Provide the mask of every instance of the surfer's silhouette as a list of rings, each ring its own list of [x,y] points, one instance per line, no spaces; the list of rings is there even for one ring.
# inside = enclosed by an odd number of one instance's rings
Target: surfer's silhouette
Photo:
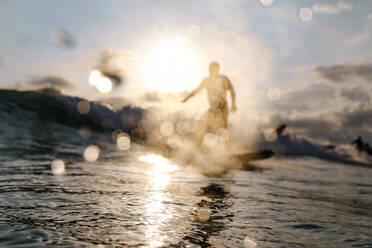
[[[355,144],[359,153],[363,152],[363,151],[367,153],[372,156],[372,149],[368,143],[363,141],[361,136],[357,136],[359,137],[351,143],[354,144]]]
[[[207,90],[209,106],[209,110],[205,113],[199,122],[195,134],[195,143],[199,148],[205,135],[213,129],[218,135],[222,133],[226,134],[228,127],[228,116],[229,112],[228,107],[226,96],[226,92],[230,90],[232,103],[231,108],[231,112],[236,112],[237,109],[235,103],[235,91],[229,79],[225,76],[219,74],[219,66],[218,62],[210,62],[209,69],[210,75],[204,79],[202,81],[199,86],[192,91],[183,101],[184,103],[203,89]],[[230,150],[230,139],[228,135],[225,138],[225,142],[228,149]]]

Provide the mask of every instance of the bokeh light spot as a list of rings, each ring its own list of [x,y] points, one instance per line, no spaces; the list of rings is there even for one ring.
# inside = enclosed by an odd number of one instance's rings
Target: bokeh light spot
[[[53,161],[51,165],[51,169],[53,174],[56,175],[60,175],[64,173],[65,173],[66,169],[64,161],[60,159],[57,159]]]
[[[211,148],[217,145],[217,143],[218,139],[216,135],[212,133],[209,133],[205,135],[203,141],[205,145]]]
[[[278,101],[280,99],[281,95],[281,91],[277,88],[270,88],[267,93],[267,96],[269,100],[274,101]]]
[[[102,93],[107,93],[111,92],[113,86],[112,82],[109,78],[102,76],[102,74],[100,71],[96,70],[95,70],[91,72],[89,76],[89,80],[88,80],[91,85],[96,87],[97,90]]]
[[[88,138],[92,135],[92,131],[91,131],[90,127],[86,126],[83,126],[79,128],[79,135],[83,138]]]
[[[167,144],[172,147],[179,147],[181,144],[181,137],[180,139],[179,135],[174,134],[170,136],[169,137],[167,140]]]
[[[244,240],[244,248],[255,248],[257,247],[257,243],[249,237],[247,235]]]
[[[80,101],[77,105],[77,109],[80,114],[87,114],[90,110],[90,103],[87,101]]]
[[[109,93],[112,89],[112,84],[111,80],[105,77],[101,77],[101,78],[98,82],[96,86],[99,92],[104,93]]]
[[[121,150],[125,151],[129,149],[131,145],[131,142],[129,137],[125,135],[120,135],[117,139],[117,147]]]
[[[209,220],[211,215],[211,210],[207,208],[200,208],[199,210],[198,208],[197,216],[198,220],[203,221],[201,222],[205,222]]]
[[[218,17],[223,16],[225,14],[226,10],[224,3],[220,2],[216,3],[213,6],[213,10],[214,14]]]
[[[91,145],[87,147],[84,152],[84,159],[89,162],[93,162],[97,160],[99,156],[100,152],[100,150],[98,146],[94,145]]]
[[[216,23],[212,21],[207,21],[204,25],[204,30],[206,34],[215,34],[217,32],[218,28]]]
[[[197,25],[193,25],[189,26],[189,27],[187,31],[187,34],[189,38],[194,39],[199,37],[201,33],[201,30],[199,26]]]
[[[299,17],[302,21],[307,22],[311,20],[312,18],[312,10],[309,8],[301,8],[298,13]]]
[[[101,77],[101,75],[100,71],[96,70],[95,70],[91,72],[89,76],[89,82],[92,86],[96,86],[98,83]]]
[[[264,6],[268,7],[272,5],[274,1],[275,0],[260,0],[261,4]]]
[[[174,130],[173,124],[169,122],[165,122],[161,124],[160,129],[161,134],[165,136],[169,136],[173,134]]]

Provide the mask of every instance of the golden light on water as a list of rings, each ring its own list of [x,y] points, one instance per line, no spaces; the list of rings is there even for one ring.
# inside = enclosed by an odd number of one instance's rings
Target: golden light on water
[[[172,164],[171,165],[169,160],[159,155],[155,154],[148,154],[150,155],[145,155],[138,157],[139,161],[145,162],[153,165],[153,169],[148,171],[145,173],[151,176],[150,180],[150,184],[151,184],[153,189],[158,190],[164,189],[167,186],[170,179],[170,175],[167,173],[171,173],[176,171],[180,168],[176,165]]]
[[[102,93],[107,93],[111,92],[113,86],[111,81],[109,78],[102,76],[101,72],[97,70],[95,70],[91,72],[89,76],[89,82],[92,86],[96,87],[97,90]]]
[[[169,163],[169,160],[159,155],[155,154],[151,154],[147,155],[144,155],[139,157],[139,161],[146,162],[152,164],[153,164],[153,171],[151,171],[147,174],[152,174],[167,173],[174,172],[178,170],[179,170],[178,166]]]
[[[173,214],[169,211],[165,211],[164,201],[170,201],[165,195],[164,190],[168,185],[172,175],[167,173],[177,171],[179,166],[170,164],[168,160],[160,155],[152,154],[139,156],[139,160],[153,165],[152,170],[147,171],[146,174],[149,175],[149,185],[152,189],[151,194],[149,201],[146,205],[147,221],[145,238],[148,242],[149,247],[160,247],[164,246],[164,240],[166,237],[162,231],[160,231],[160,227],[165,225],[173,218]]]
[[[198,63],[188,39],[184,37],[176,37],[176,38],[164,41],[154,48],[154,49],[145,60],[143,73],[148,87],[159,92],[178,92],[196,87],[200,81],[200,76],[198,72],[201,67]],[[192,37],[198,36],[199,32],[198,28],[192,27],[190,31]]]

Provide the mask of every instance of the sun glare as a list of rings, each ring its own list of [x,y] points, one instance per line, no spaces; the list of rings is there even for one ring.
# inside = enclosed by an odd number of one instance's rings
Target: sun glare
[[[145,60],[144,67],[144,74],[146,81],[148,87],[159,92],[177,92],[193,88],[200,82],[199,67],[198,62],[191,48],[188,38],[178,37],[162,42],[156,47],[154,49]]]
[[[169,161],[165,158],[159,155],[154,154],[150,154],[148,155],[144,155],[139,157],[139,161],[147,162],[148,163],[153,164],[153,171],[151,172],[158,173],[168,173],[173,172],[178,170],[178,166],[177,165],[169,164]]]

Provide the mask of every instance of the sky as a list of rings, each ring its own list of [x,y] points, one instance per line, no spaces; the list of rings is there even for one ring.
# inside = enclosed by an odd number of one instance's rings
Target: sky
[[[327,143],[349,143],[359,134],[372,143],[372,106],[371,102],[372,86],[372,1],[368,0],[314,0],[134,0],[92,0],[88,1],[56,0],[1,0],[0,8],[0,87],[23,89],[34,87],[53,86],[60,87],[64,93],[92,99],[113,96],[134,99],[138,104],[145,99],[150,104],[160,100],[168,89],[175,94],[192,89],[207,75],[209,62],[216,60],[221,64],[221,73],[229,77],[237,92],[238,114],[232,120],[248,119],[261,127],[270,129],[283,122],[287,123],[291,132]],[[104,70],[119,77],[110,94],[102,94],[89,84],[89,75],[95,69]],[[140,99],[130,97],[142,94],[147,91],[146,96]]]

